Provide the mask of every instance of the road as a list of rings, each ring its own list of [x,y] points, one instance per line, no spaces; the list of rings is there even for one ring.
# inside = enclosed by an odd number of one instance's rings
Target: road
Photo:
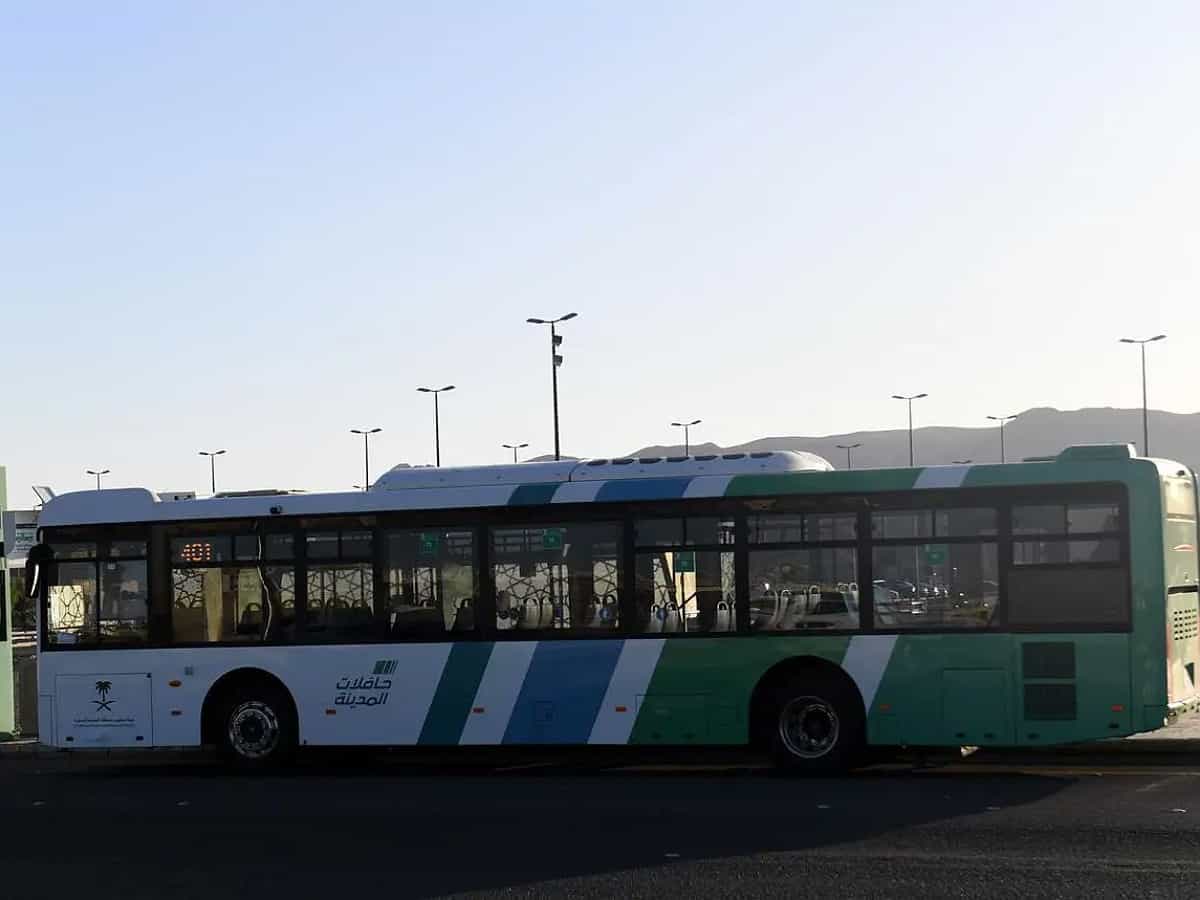
[[[277,775],[233,772],[200,756],[164,764],[152,756],[125,762],[70,757],[0,757],[2,895],[23,898],[321,898],[329,900],[467,895],[602,897],[863,896],[975,897],[1106,896],[1190,897],[1200,894],[1200,764],[1178,756],[1167,765],[1130,759],[1116,766],[1086,757],[1025,763],[1006,757],[880,765],[844,778],[805,780],[778,777],[743,760],[467,756],[439,762],[425,757],[345,754],[310,758]]]

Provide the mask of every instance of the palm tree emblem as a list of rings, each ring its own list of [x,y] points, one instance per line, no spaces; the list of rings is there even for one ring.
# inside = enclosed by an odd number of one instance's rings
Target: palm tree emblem
[[[107,698],[112,686],[110,681],[101,680],[95,683],[95,687],[100,699],[91,701],[97,705],[97,712],[102,710],[111,711],[111,702]]]

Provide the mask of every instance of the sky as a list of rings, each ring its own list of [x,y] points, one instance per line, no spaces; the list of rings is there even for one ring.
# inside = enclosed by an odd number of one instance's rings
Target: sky
[[[32,483],[62,492],[89,487],[85,468],[111,468],[106,485],[207,492],[209,467],[198,451],[219,448],[218,489],[347,489],[363,480],[361,440],[348,429],[374,426],[371,479],[393,463],[433,463],[433,402],[416,387],[456,384],[440,404],[443,465],[505,462],[503,443],[528,442],[530,455],[552,452],[549,334],[525,319],[579,313],[562,327],[561,428],[564,454],[606,457],[673,440],[671,420],[702,418],[691,439],[730,444],[768,435],[836,433],[904,425],[904,408],[891,394],[925,392],[916,424],[971,425],[1030,407],[1140,406],[1138,351],[1117,338],[1169,334],[1149,350],[1151,407],[1194,413],[1200,318],[1199,4],[1072,3],[532,2],[113,2],[11,3],[0,28],[0,365],[5,373],[0,462],[8,467],[10,507],[33,504]]]

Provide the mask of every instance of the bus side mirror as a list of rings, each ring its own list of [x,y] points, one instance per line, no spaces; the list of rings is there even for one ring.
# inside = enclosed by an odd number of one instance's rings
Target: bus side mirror
[[[33,599],[38,596],[44,578],[48,570],[49,564],[53,558],[53,554],[49,547],[43,544],[37,544],[28,551],[25,567],[25,593],[27,598]]]

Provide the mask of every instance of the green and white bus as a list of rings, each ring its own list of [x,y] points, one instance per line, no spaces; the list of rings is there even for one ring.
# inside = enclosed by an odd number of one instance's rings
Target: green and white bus
[[[754,745],[797,771],[831,771],[853,764],[867,745],[1038,746],[1123,736],[1160,728],[1197,704],[1196,663],[1200,656],[1196,480],[1182,464],[1136,457],[1130,446],[1073,446],[1055,457],[1014,464],[836,471],[821,457],[789,452],[535,463],[496,467],[392,469],[363,493],[266,492],[169,502],[139,488],[62,495],[45,504],[27,579],[40,601],[39,728],[42,742],[59,748],[217,745],[246,763],[282,758],[299,746],[622,745]]]

